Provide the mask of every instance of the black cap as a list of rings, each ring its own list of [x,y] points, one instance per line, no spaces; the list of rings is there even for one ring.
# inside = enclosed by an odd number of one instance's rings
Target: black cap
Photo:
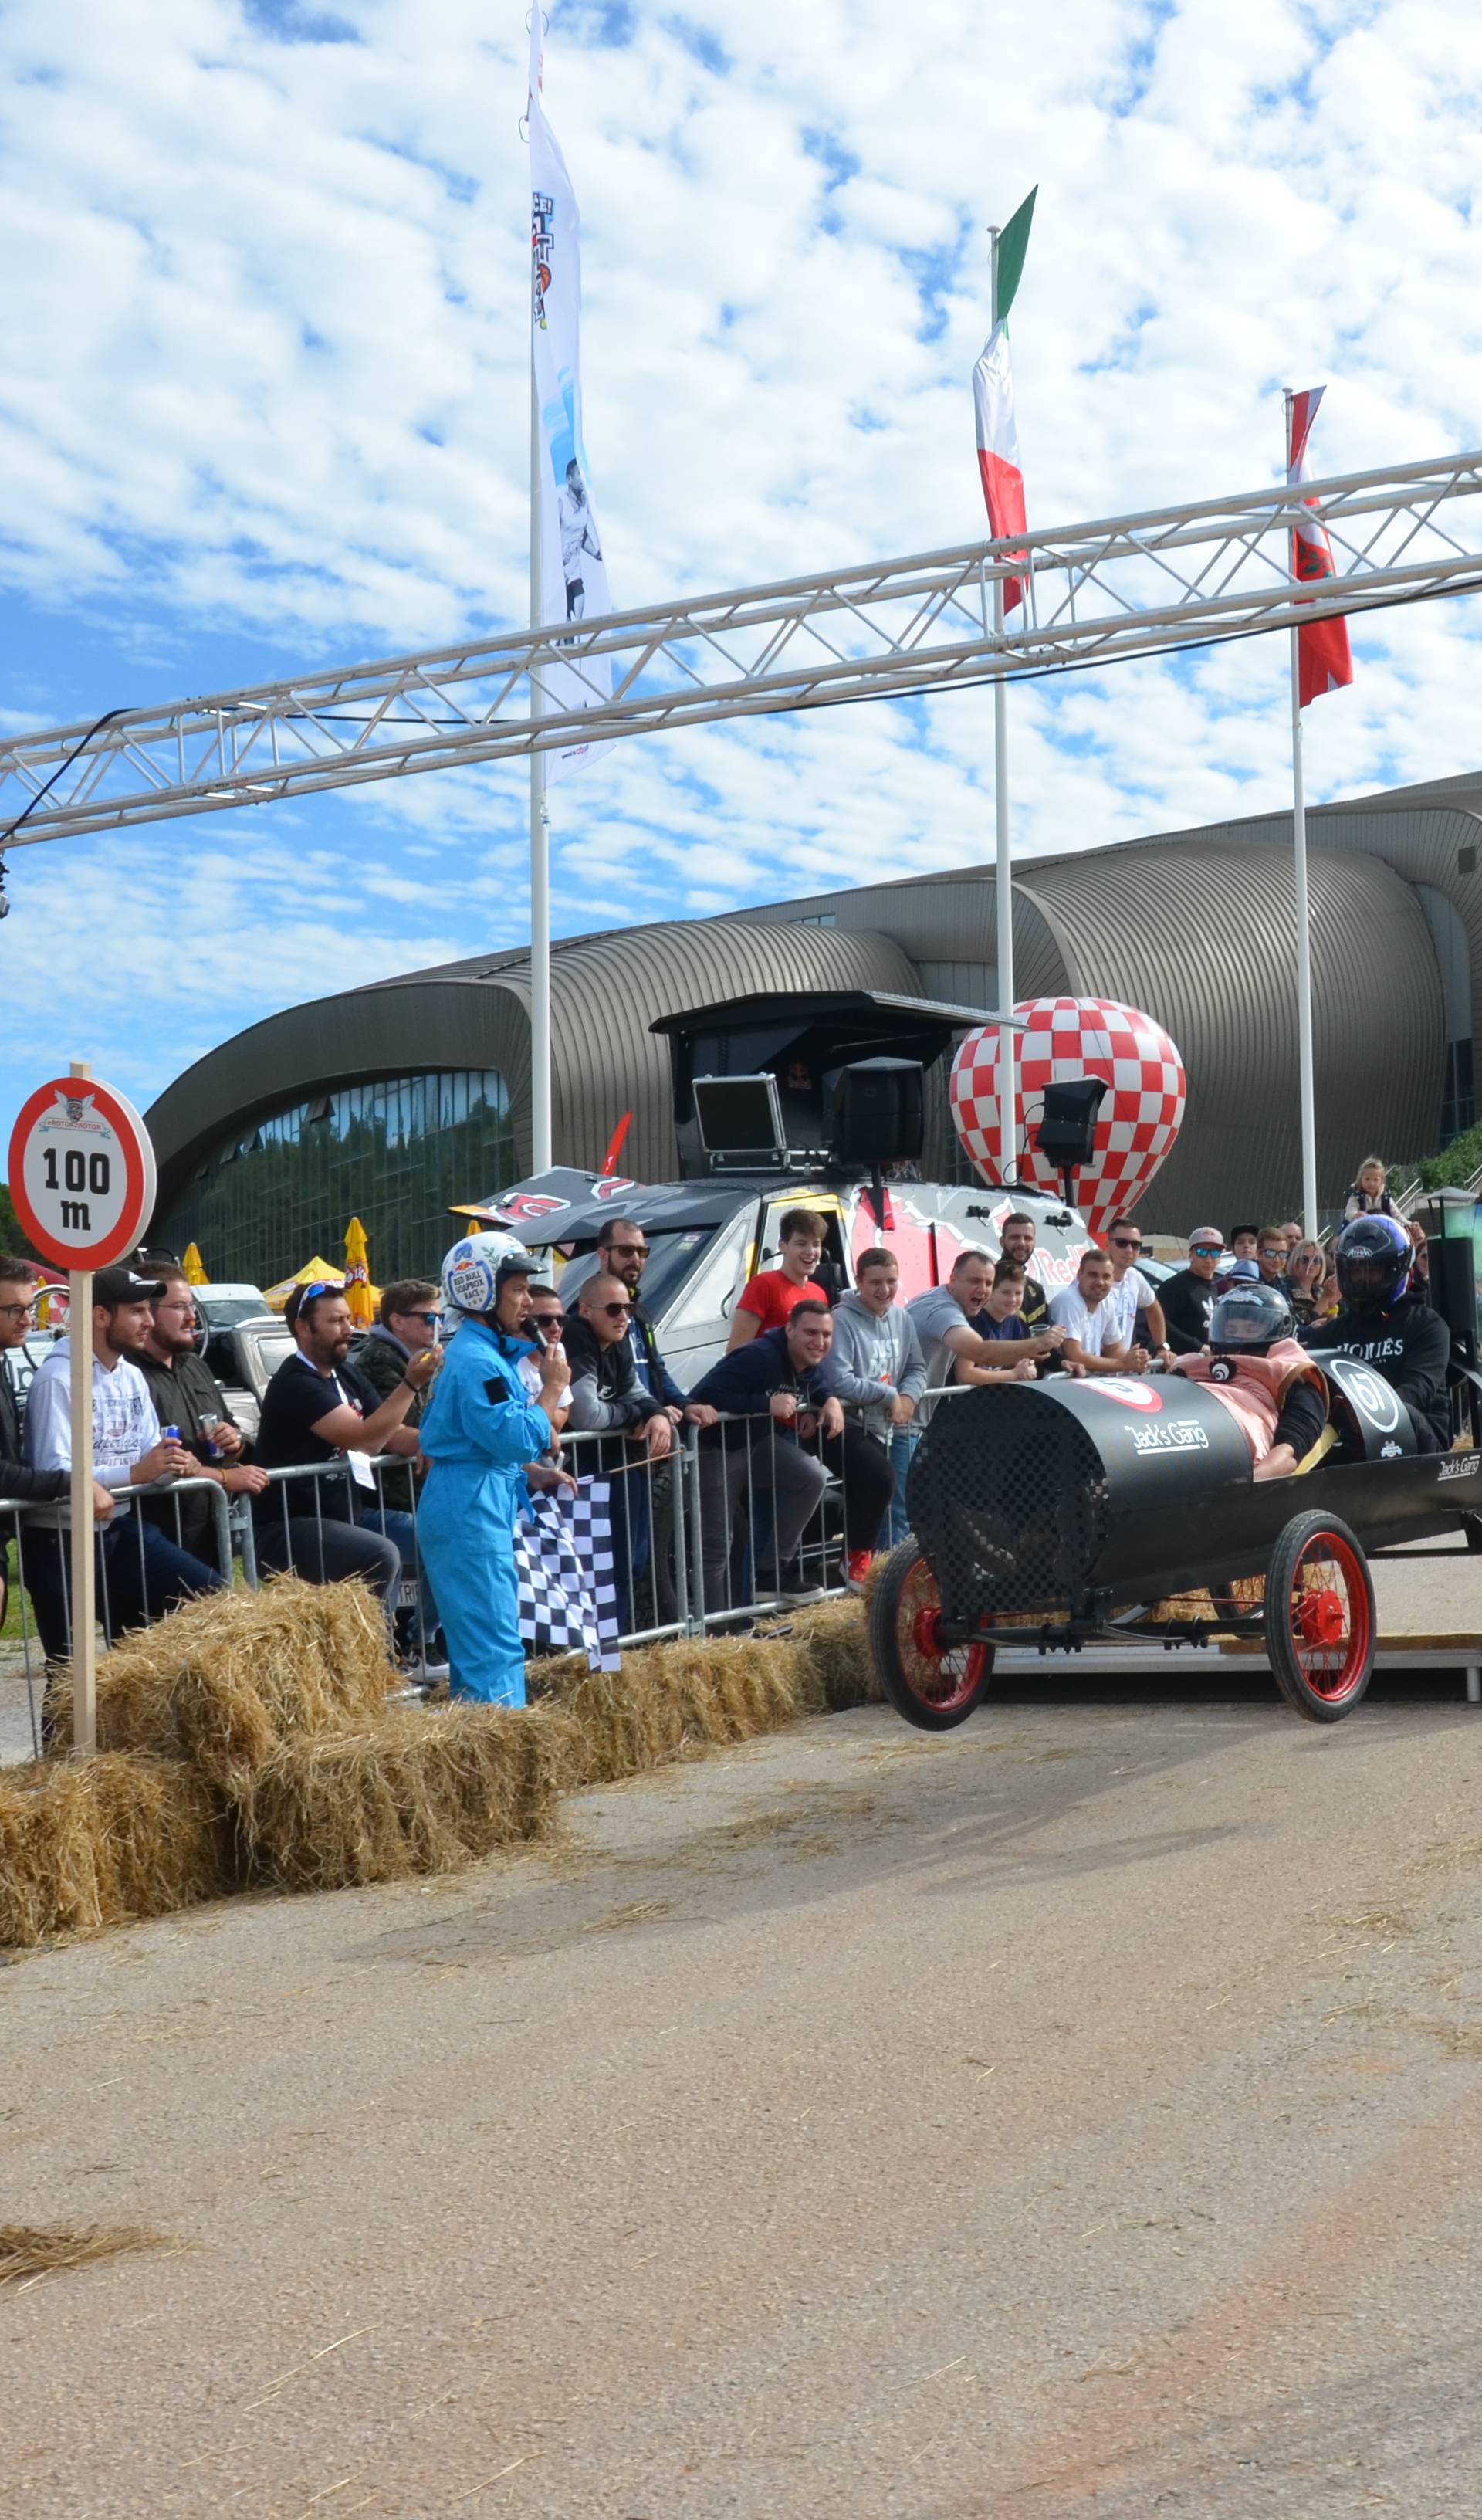
[[[156,1302],[163,1296],[165,1285],[163,1281],[142,1277],[128,1264],[119,1264],[95,1272],[93,1283],[93,1302],[111,1307],[140,1301]]]

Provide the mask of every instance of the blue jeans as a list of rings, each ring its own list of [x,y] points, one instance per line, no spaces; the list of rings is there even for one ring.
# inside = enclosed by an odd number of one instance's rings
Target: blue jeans
[[[921,1430],[913,1424],[891,1429],[886,1449],[895,1477],[895,1493],[883,1518],[878,1546],[894,1548],[912,1535],[905,1502],[907,1475]]]
[[[193,1557],[132,1510],[99,1529],[97,1536],[97,1612],[110,1643],[127,1630],[160,1616],[189,1598],[225,1588],[220,1571]],[[30,1595],[46,1658],[63,1659],[70,1652],[69,1533],[32,1528],[22,1538],[22,1574]]]
[[[438,1609],[424,1554],[418,1548],[416,1517],[408,1510],[367,1504],[360,1508],[357,1517],[360,1528],[389,1538],[400,1553],[402,1575],[419,1581],[419,1601],[413,1620],[413,1639],[425,1650],[429,1647],[440,1624]]]

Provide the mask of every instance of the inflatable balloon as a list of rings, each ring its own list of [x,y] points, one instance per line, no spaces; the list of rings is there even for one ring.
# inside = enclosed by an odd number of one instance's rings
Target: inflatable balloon
[[[1186,1105],[1186,1079],[1180,1053],[1166,1032],[1148,1015],[1117,1002],[1055,997],[1020,1002],[1014,1012],[1027,1023],[1017,1042],[1018,1086],[1015,1114],[1019,1176],[1024,1186],[1055,1195],[1062,1187],[1060,1174],[1037,1150],[1025,1131],[1039,1122],[1046,1086],[1092,1075],[1103,1079],[1110,1089],[1100,1109],[1091,1161],[1076,1173],[1076,1203],[1095,1234],[1101,1235],[1114,1216],[1135,1207],[1176,1141]],[[999,1183],[998,1030],[985,1026],[966,1037],[954,1057],[949,1100],[960,1140],[977,1171],[989,1184]]]

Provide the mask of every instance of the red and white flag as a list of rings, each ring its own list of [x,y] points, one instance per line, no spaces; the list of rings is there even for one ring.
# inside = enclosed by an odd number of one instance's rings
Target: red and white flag
[[[1338,615],[1298,628],[1298,676],[1299,705],[1304,707],[1314,698],[1351,684],[1353,676],[1346,619]],[[1297,579],[1308,584],[1337,575],[1326,529],[1315,518],[1298,520],[1292,531],[1292,570]],[[1293,393],[1290,404],[1287,485],[1297,486],[1313,477],[1306,456],[1310,434],[1325,387]]]
[[[993,540],[1003,540],[1025,531],[1027,522],[1023,480],[1015,424],[1011,368],[1007,321],[999,321],[972,371],[978,460]],[[1004,602],[1006,614],[1021,603],[1022,587],[1018,580],[1004,581]]]

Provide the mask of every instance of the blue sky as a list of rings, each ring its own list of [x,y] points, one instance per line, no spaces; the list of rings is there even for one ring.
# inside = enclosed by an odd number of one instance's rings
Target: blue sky
[[[987,227],[1039,183],[1039,213],[1013,320],[1016,389],[1031,519],[1046,524],[1261,483],[1280,469],[1281,383],[1330,382],[1314,452],[1320,472],[1425,456],[1482,438],[1481,22],[1423,2],[1061,0],[1055,10],[942,0],[925,19],[883,0],[693,0],[678,14],[631,0],[553,0],[546,97],[584,208],[586,435],[618,604],[946,544],[982,530],[967,378],[986,327]],[[527,212],[522,8],[510,1],[11,0],[0,25],[7,336],[0,380],[0,728],[34,725],[420,646],[520,618],[525,598]],[[79,1054],[143,1102],[203,1050],[284,1003],[525,935],[525,780],[512,765],[14,853],[0,950],[0,1125],[45,1070]],[[992,846],[991,700],[970,693],[921,708],[868,707],[623,745],[554,792],[555,912],[561,931],[692,913],[982,858]],[[1269,643],[1013,696],[1014,846],[1056,851],[1281,802],[1287,782],[1282,653]],[[1365,627],[1355,688],[1309,712],[1309,779],[1320,797],[1479,766],[1475,606],[1458,602]]]

